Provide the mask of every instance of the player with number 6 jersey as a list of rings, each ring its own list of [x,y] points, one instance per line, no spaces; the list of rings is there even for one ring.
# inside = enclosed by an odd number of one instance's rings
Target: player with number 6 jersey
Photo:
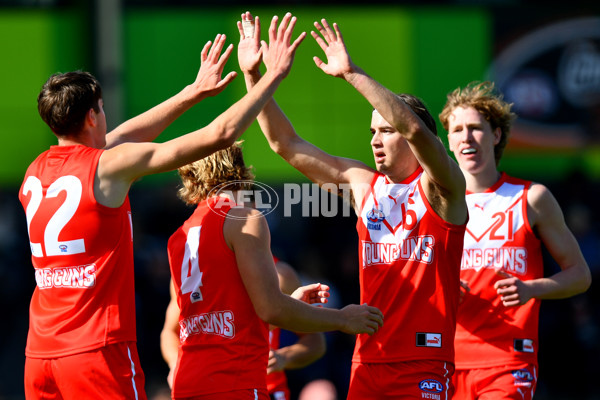
[[[311,34],[327,58],[327,63],[315,56],[315,64],[326,74],[343,79],[371,104],[371,137],[352,136],[344,131],[345,139],[370,141],[375,169],[361,161],[329,154],[301,137],[275,100],[270,101],[258,117],[258,122],[271,148],[292,166],[325,190],[347,196],[358,217],[360,285],[361,302],[368,302],[385,311],[386,323],[375,335],[358,335],[353,358],[347,400],[393,398],[442,398],[450,396],[453,390],[450,379],[454,370],[453,347],[456,311],[459,298],[459,266],[464,232],[468,215],[464,193],[465,181],[458,166],[448,155],[437,135],[435,122],[424,103],[417,97],[406,93],[396,94],[380,84],[352,61],[339,27],[322,19]],[[249,90],[262,80],[259,64],[259,46],[246,37],[238,48],[238,59]]]

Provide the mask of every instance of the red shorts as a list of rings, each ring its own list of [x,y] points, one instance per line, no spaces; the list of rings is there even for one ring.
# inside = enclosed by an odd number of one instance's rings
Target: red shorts
[[[353,363],[351,371],[350,384],[347,400],[361,400],[370,399],[377,400],[385,398],[420,399],[448,400],[452,398],[453,388],[451,379],[454,372],[454,367],[452,363],[441,361],[428,360],[424,361],[412,361],[393,363]]]
[[[457,370],[453,378],[453,382],[455,386],[455,399],[466,400],[496,400],[507,399],[530,400],[533,398],[537,382],[537,366],[530,364],[520,364],[522,365],[497,367],[491,368],[482,368],[466,370]]]
[[[144,375],[141,368],[135,342],[113,344],[96,350],[63,357],[44,359],[26,357],[25,366],[25,395],[28,400],[95,399],[101,400],[118,399],[147,400],[144,388]]]
[[[266,389],[246,389],[242,390],[237,390],[228,392],[216,393],[212,394],[188,397],[173,397],[173,399],[182,400],[269,400],[269,396]]]

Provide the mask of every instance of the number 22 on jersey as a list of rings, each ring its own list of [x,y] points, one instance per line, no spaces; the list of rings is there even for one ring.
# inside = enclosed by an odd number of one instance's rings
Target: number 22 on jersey
[[[27,195],[31,192],[31,198],[26,208],[26,216],[29,235],[31,239],[31,223],[40,206],[45,199],[57,197],[61,191],[66,191],[66,196],[64,201],[57,209],[49,220],[44,228],[43,243],[34,243],[30,241],[31,250],[34,257],[44,257],[44,251],[46,256],[69,255],[83,253],[85,252],[85,244],[82,238],[65,241],[59,241],[59,236],[64,227],[71,219],[74,215],[81,201],[82,189],[81,181],[77,177],[70,175],[66,175],[59,178],[49,186],[45,196],[44,195],[41,181],[37,178],[30,175],[23,186],[23,195]]]

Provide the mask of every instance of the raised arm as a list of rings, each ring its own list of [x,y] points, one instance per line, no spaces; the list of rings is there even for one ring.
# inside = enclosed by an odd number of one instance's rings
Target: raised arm
[[[163,143],[125,143],[105,151],[100,158],[95,184],[95,196],[101,204],[111,207],[116,207],[122,204],[132,182],[143,176],[172,170],[204,157],[216,151],[230,146],[250,125],[273,94],[280,83],[289,73],[295,52],[301,41],[299,37],[292,45],[278,46],[271,50],[273,61],[269,69],[259,83],[241,99],[220,115],[206,127]]]
[[[334,23],[332,29],[326,20],[322,18],[321,23],[315,22],[314,24],[320,34],[312,31],[312,35],[327,57],[327,64],[318,57],[314,57],[315,64],[326,74],[344,79],[349,83],[375,108],[382,118],[398,131],[407,141],[413,153],[425,171],[424,182],[424,189],[430,202],[438,195],[444,198],[451,206],[458,204],[456,212],[460,217],[448,216],[457,223],[463,223],[466,215],[466,206],[464,202],[465,180],[456,162],[449,157],[443,144],[418,115],[397,95],[375,80],[364,71],[352,62],[338,25]],[[434,185],[434,189],[437,193],[430,193],[429,182]]]
[[[363,163],[355,160],[332,156],[298,136],[291,123],[273,98],[271,99],[258,117],[259,124],[271,148],[291,165],[317,184],[331,183],[336,184],[358,182],[370,183],[374,171]],[[269,30],[270,48],[265,50],[264,43],[262,54],[259,44],[261,30],[259,16],[253,20],[251,13],[247,12],[242,15],[242,21],[238,21],[238,26],[240,33],[240,42],[238,46],[238,59],[248,90],[252,89],[261,79],[259,67],[262,58],[268,70],[274,60],[269,50],[274,50],[276,46],[284,46],[288,34],[277,28],[277,16],[272,20]],[[242,27],[243,23],[255,25],[254,36],[246,37]],[[290,26],[296,23],[296,19],[287,13],[283,20],[290,20]],[[284,40],[275,42],[275,38],[281,38]]]
[[[543,299],[558,299],[570,297],[586,291],[591,284],[591,274],[587,263],[574,236],[566,224],[561,208],[551,192],[544,186],[540,184],[533,184],[528,192],[528,216],[531,224],[550,254],[562,270],[551,276],[527,281],[522,281],[515,277],[507,276],[503,279],[496,282],[495,287],[505,306],[516,306],[524,304],[532,298]]]
[[[383,316],[377,308],[366,305],[350,305],[340,310],[311,306],[282,293],[280,289],[270,249],[270,235],[266,220],[257,210],[245,208],[230,209],[231,218],[226,219],[223,229],[226,242],[234,252],[242,280],[259,317],[268,323],[295,332],[321,332],[337,330],[352,334],[361,333],[374,334],[383,323]]]
[[[233,44],[229,45],[223,54],[221,54],[226,39],[225,35],[218,34],[213,42],[209,41],[205,45],[201,53],[201,65],[196,78],[194,82],[172,97],[147,111],[123,123],[107,134],[106,138],[107,142],[106,148],[111,148],[119,144],[127,142],[148,142],[153,140],[186,111],[199,102],[207,97],[216,96],[236,77],[236,72],[231,72],[221,79],[224,67],[233,49]]]

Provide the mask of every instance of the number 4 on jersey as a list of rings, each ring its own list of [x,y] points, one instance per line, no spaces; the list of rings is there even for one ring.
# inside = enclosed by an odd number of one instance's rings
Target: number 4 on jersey
[[[190,293],[190,300],[192,303],[203,300],[202,294],[200,290],[202,286],[202,273],[200,270],[198,260],[199,239],[200,239],[201,226],[196,226],[189,229],[186,242],[185,251],[181,267],[181,290],[182,294]]]

